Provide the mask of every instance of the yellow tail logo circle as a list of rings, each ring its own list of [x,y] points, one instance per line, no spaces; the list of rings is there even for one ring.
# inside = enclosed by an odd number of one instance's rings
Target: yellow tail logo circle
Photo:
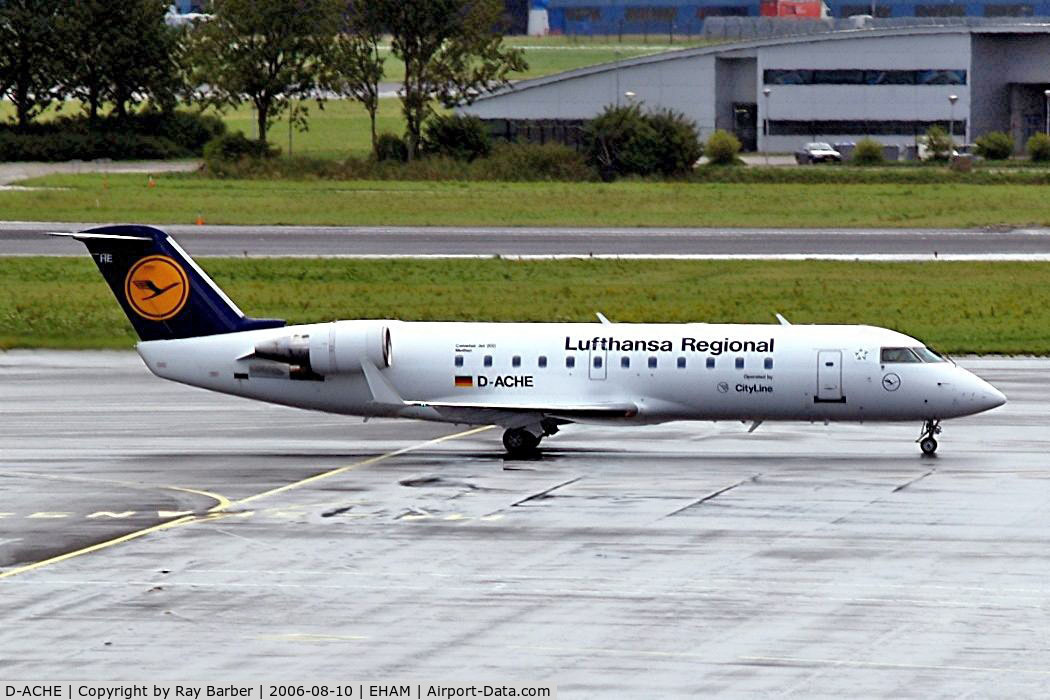
[[[125,282],[125,296],[132,309],[141,316],[149,320],[160,321],[171,318],[181,311],[189,296],[189,280],[183,268],[172,258],[160,255],[153,255],[141,259],[132,266],[127,275]]]

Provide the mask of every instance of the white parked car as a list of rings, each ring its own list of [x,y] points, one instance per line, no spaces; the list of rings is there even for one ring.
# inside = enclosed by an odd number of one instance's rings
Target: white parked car
[[[804,145],[801,150],[795,152],[795,159],[798,164],[809,164],[827,162],[841,162],[842,158],[841,153],[833,148],[830,144],[823,142],[812,142]]]

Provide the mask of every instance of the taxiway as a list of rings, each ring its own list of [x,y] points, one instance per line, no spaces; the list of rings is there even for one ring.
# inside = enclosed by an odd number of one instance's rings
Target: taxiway
[[[510,679],[558,683],[561,698],[724,695],[883,696],[1041,696],[1050,681],[1050,515],[1049,361],[971,358],[962,363],[1005,391],[1011,402],[992,413],[945,423],[938,458],[922,458],[914,442],[919,425],[764,425],[752,435],[741,424],[673,424],[642,429],[566,428],[535,461],[504,461],[497,432],[411,422],[358,421],[254,403],[155,380],[132,353],[0,352],[0,668],[9,678],[161,681],[195,679]]]

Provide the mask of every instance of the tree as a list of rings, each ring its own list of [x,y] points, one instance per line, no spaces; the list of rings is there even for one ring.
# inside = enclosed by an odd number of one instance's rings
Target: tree
[[[368,0],[354,0],[346,8],[342,30],[335,36],[325,60],[326,75],[324,81],[325,88],[336,94],[348,97],[362,103],[370,117],[372,149],[375,153],[377,142],[376,117],[379,104],[379,85],[384,75],[384,58],[380,52],[379,47],[384,31],[380,9],[376,3]]]
[[[84,103],[92,121],[96,120],[103,104],[111,102],[122,119],[131,107],[145,100],[152,100],[168,108],[174,107],[178,76],[176,58],[180,33],[165,24],[166,0],[126,0],[116,3],[106,0],[79,0],[65,3],[65,8],[58,18],[58,23],[69,93]]]
[[[187,55],[193,98],[202,104],[210,104],[220,109],[241,104],[247,97],[256,111],[258,141],[265,141],[269,125],[292,106],[292,100],[313,97],[321,104],[323,100],[319,92],[323,59],[338,23],[339,2],[328,0],[214,0],[212,19],[197,26],[190,32]],[[306,109],[297,105],[291,108],[290,118],[305,128]]]
[[[55,100],[62,97],[62,89],[58,82],[59,67],[55,55],[58,34],[56,30],[56,16],[65,4],[60,0],[7,0],[0,3],[0,99],[7,97],[15,107],[18,126],[23,129]]]
[[[405,77],[401,97],[408,138],[409,157],[414,158],[418,151],[423,123],[432,112],[434,98],[449,108],[462,104],[471,104],[480,94],[508,84],[509,74],[527,69],[523,50],[504,47],[498,28],[502,22],[503,3],[498,0],[429,0],[422,2],[399,0],[370,0],[375,3],[392,38],[392,52],[405,63]]]

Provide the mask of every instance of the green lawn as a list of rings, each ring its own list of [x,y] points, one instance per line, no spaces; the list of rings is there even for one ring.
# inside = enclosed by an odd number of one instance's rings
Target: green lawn
[[[157,175],[155,188],[148,188],[145,175],[54,175],[26,182],[56,189],[0,192],[0,210],[6,220],[131,221],[154,223],[193,223],[200,213],[208,223],[326,225],[689,226],[708,227],[964,227],[1050,225],[1050,200],[1046,186],[973,184],[845,184],[831,187],[797,184],[657,183],[642,182],[564,183],[220,180],[193,175]]]
[[[1050,353],[1050,263],[906,263],[568,260],[562,261],[278,259],[211,258],[200,262],[247,313],[261,317],[279,317],[295,323],[359,317],[440,320],[594,321],[595,310],[622,322],[772,322],[777,311],[796,323],[866,323],[900,329],[950,353]],[[131,328],[87,255],[79,258],[0,258],[0,347],[127,348],[135,343]]]

